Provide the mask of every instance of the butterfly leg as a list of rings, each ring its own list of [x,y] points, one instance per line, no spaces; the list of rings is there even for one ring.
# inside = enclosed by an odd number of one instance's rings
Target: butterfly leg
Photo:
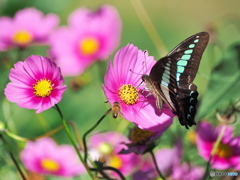
[[[162,110],[163,106],[163,101],[160,96],[155,96],[156,98],[156,105],[159,110]]]

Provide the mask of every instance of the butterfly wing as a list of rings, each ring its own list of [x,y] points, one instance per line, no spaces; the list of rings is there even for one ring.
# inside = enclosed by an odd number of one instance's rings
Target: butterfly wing
[[[157,96],[157,100],[161,97],[162,100],[169,106],[173,113],[177,115],[181,124],[186,126],[187,129],[189,124],[190,127],[190,124],[194,124],[195,123],[188,122],[185,117],[185,111],[184,107],[188,107],[183,105],[178,96],[179,88],[176,79],[177,66],[176,65],[176,60],[170,57],[163,57],[165,58],[160,59],[153,67],[150,73],[150,78],[154,87],[155,91],[157,91],[160,97],[158,97]]]
[[[177,75],[177,81],[179,82],[179,86],[183,86],[187,84],[191,84],[195,78],[197,72],[199,67],[200,60],[209,40],[209,34],[206,32],[200,32],[188,38],[181,43],[168,53],[167,57],[171,57],[175,59],[177,62],[177,72],[176,77]]]
[[[197,86],[192,83],[196,75],[202,55],[207,45],[209,38],[208,32],[200,32],[188,38],[181,43],[176,47],[166,56],[160,59],[153,67],[150,73],[150,78],[153,82],[154,86],[159,93],[161,97],[168,105],[172,109],[173,113],[177,115],[181,124],[186,126],[186,128],[195,124],[194,118],[196,113],[197,95],[198,97]]]

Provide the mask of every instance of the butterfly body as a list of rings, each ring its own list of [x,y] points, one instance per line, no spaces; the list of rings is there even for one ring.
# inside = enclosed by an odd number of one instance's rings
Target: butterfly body
[[[166,56],[160,59],[152,68],[149,75],[143,75],[142,78],[148,88],[156,99],[156,105],[158,109],[162,110],[164,102],[169,106],[174,114],[178,116],[180,123],[187,128],[191,126],[196,124],[194,118],[196,113],[197,95],[198,97],[197,86],[193,82],[197,72],[202,55],[207,45],[209,38],[208,32],[200,32],[188,38],[181,43],[177,46]]]

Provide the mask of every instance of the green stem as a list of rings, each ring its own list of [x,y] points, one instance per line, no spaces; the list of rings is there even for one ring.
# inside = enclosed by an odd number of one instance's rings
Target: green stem
[[[126,180],[126,179],[123,175],[118,169],[108,166],[104,166],[103,168],[102,166],[102,170],[109,170],[113,171],[118,174],[121,179],[122,180]]]
[[[84,153],[84,162],[88,161],[87,160],[88,153],[87,152],[87,148],[86,139],[87,135],[93,131],[101,122],[106,116],[106,115],[110,113],[108,112],[111,112],[111,108],[105,112],[103,116],[99,119],[95,125],[91,128],[83,135],[83,139]]]
[[[207,163],[206,169],[204,174],[202,180],[206,180],[209,176],[209,173],[210,163],[213,156],[211,155]]]
[[[27,180],[27,179],[21,169],[20,166],[19,166],[17,161],[14,156],[10,150],[10,148],[8,147],[4,138],[3,135],[0,134],[0,137],[5,145],[6,149],[15,165],[23,180]]]
[[[150,151],[149,152],[153,160],[155,167],[160,178],[162,178],[162,180],[165,180],[165,178],[161,172],[159,168],[154,154],[152,150]]]
[[[31,141],[43,138],[44,137],[50,136],[57,132],[63,128],[63,125],[62,125],[60,126],[59,126],[51,131],[48,132],[40,136],[33,138],[29,139],[24,137],[19,136],[11,132],[10,132],[6,129],[0,130],[0,132],[4,132],[6,135],[15,140],[23,142]]]
[[[78,143],[79,147],[81,147],[81,149],[84,149],[83,142],[82,142],[79,134],[77,129],[77,125],[72,121],[68,121],[67,123],[71,125],[73,129],[76,139]]]
[[[211,152],[211,156],[214,156],[218,147],[218,145],[219,145],[221,141],[225,131],[227,127],[226,125],[223,125],[217,139]]]
[[[94,180],[94,178],[89,168],[83,159],[81,153],[80,155],[80,151],[77,146],[73,138],[67,125],[67,123],[65,119],[64,120],[63,115],[58,105],[56,104],[55,106],[62,120],[63,125],[68,137],[72,144],[75,150],[76,151],[79,158],[81,162],[82,162],[91,178]]]
[[[17,50],[17,54],[16,61],[12,63],[14,63],[20,61],[21,61],[25,60],[23,59],[24,55],[24,52],[25,48],[18,48]]]
[[[143,26],[147,32],[155,47],[157,51],[160,56],[166,55],[168,51],[166,49],[156,29],[146,11],[141,1],[142,0],[130,0],[131,4]]]
[[[206,179],[209,174],[208,172],[210,167],[211,161],[211,160],[214,156],[219,145],[221,141],[225,131],[227,127],[224,123],[224,125],[222,127],[217,139],[211,152],[211,155],[208,161],[207,165],[203,178],[202,178],[203,180]]]
[[[96,168],[90,168],[91,172],[92,171],[98,172],[103,176],[101,177],[107,180],[111,180],[113,179],[109,178],[107,174],[105,173],[100,169]]]

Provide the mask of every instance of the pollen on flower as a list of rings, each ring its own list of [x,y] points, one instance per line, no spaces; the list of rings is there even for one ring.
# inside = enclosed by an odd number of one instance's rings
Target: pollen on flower
[[[110,144],[106,143],[101,143],[98,148],[101,153],[106,154],[111,154],[113,150],[113,148]]]
[[[60,167],[58,163],[56,161],[49,159],[45,159],[41,160],[41,167],[47,171],[54,172],[58,171]]]
[[[80,41],[79,47],[81,52],[84,55],[88,55],[86,56],[94,54],[99,50],[99,45],[100,47],[98,40],[96,38],[88,37],[90,38],[86,38]]]
[[[116,155],[112,155],[110,159],[109,166],[113,167],[117,169],[120,169],[118,168],[122,167],[122,161],[120,157]]]
[[[22,30],[20,31],[18,31],[13,35],[12,40],[13,42],[19,45],[23,45],[21,46],[27,45],[31,42],[32,42],[33,39],[32,34],[31,35],[28,31]]]
[[[119,97],[124,103],[128,105],[132,105],[136,103],[137,102],[139,97],[139,93],[136,87],[135,87],[130,84],[126,84],[128,85],[124,85],[119,88],[119,92],[118,93]]]
[[[232,156],[233,149],[228,145],[223,143],[220,143],[217,148],[216,151],[216,155],[218,155],[218,156],[223,158],[227,158]]]
[[[133,142],[131,143],[138,144],[144,144],[147,140],[148,142],[149,138],[153,135],[153,132],[145,130],[143,130],[137,127],[135,127],[130,130],[129,139]]]
[[[50,95],[53,89],[53,86],[51,81],[50,80],[46,80],[46,78],[45,78],[41,80],[37,80],[36,82],[37,83],[33,85],[34,93],[36,96],[41,97],[46,97]]]

